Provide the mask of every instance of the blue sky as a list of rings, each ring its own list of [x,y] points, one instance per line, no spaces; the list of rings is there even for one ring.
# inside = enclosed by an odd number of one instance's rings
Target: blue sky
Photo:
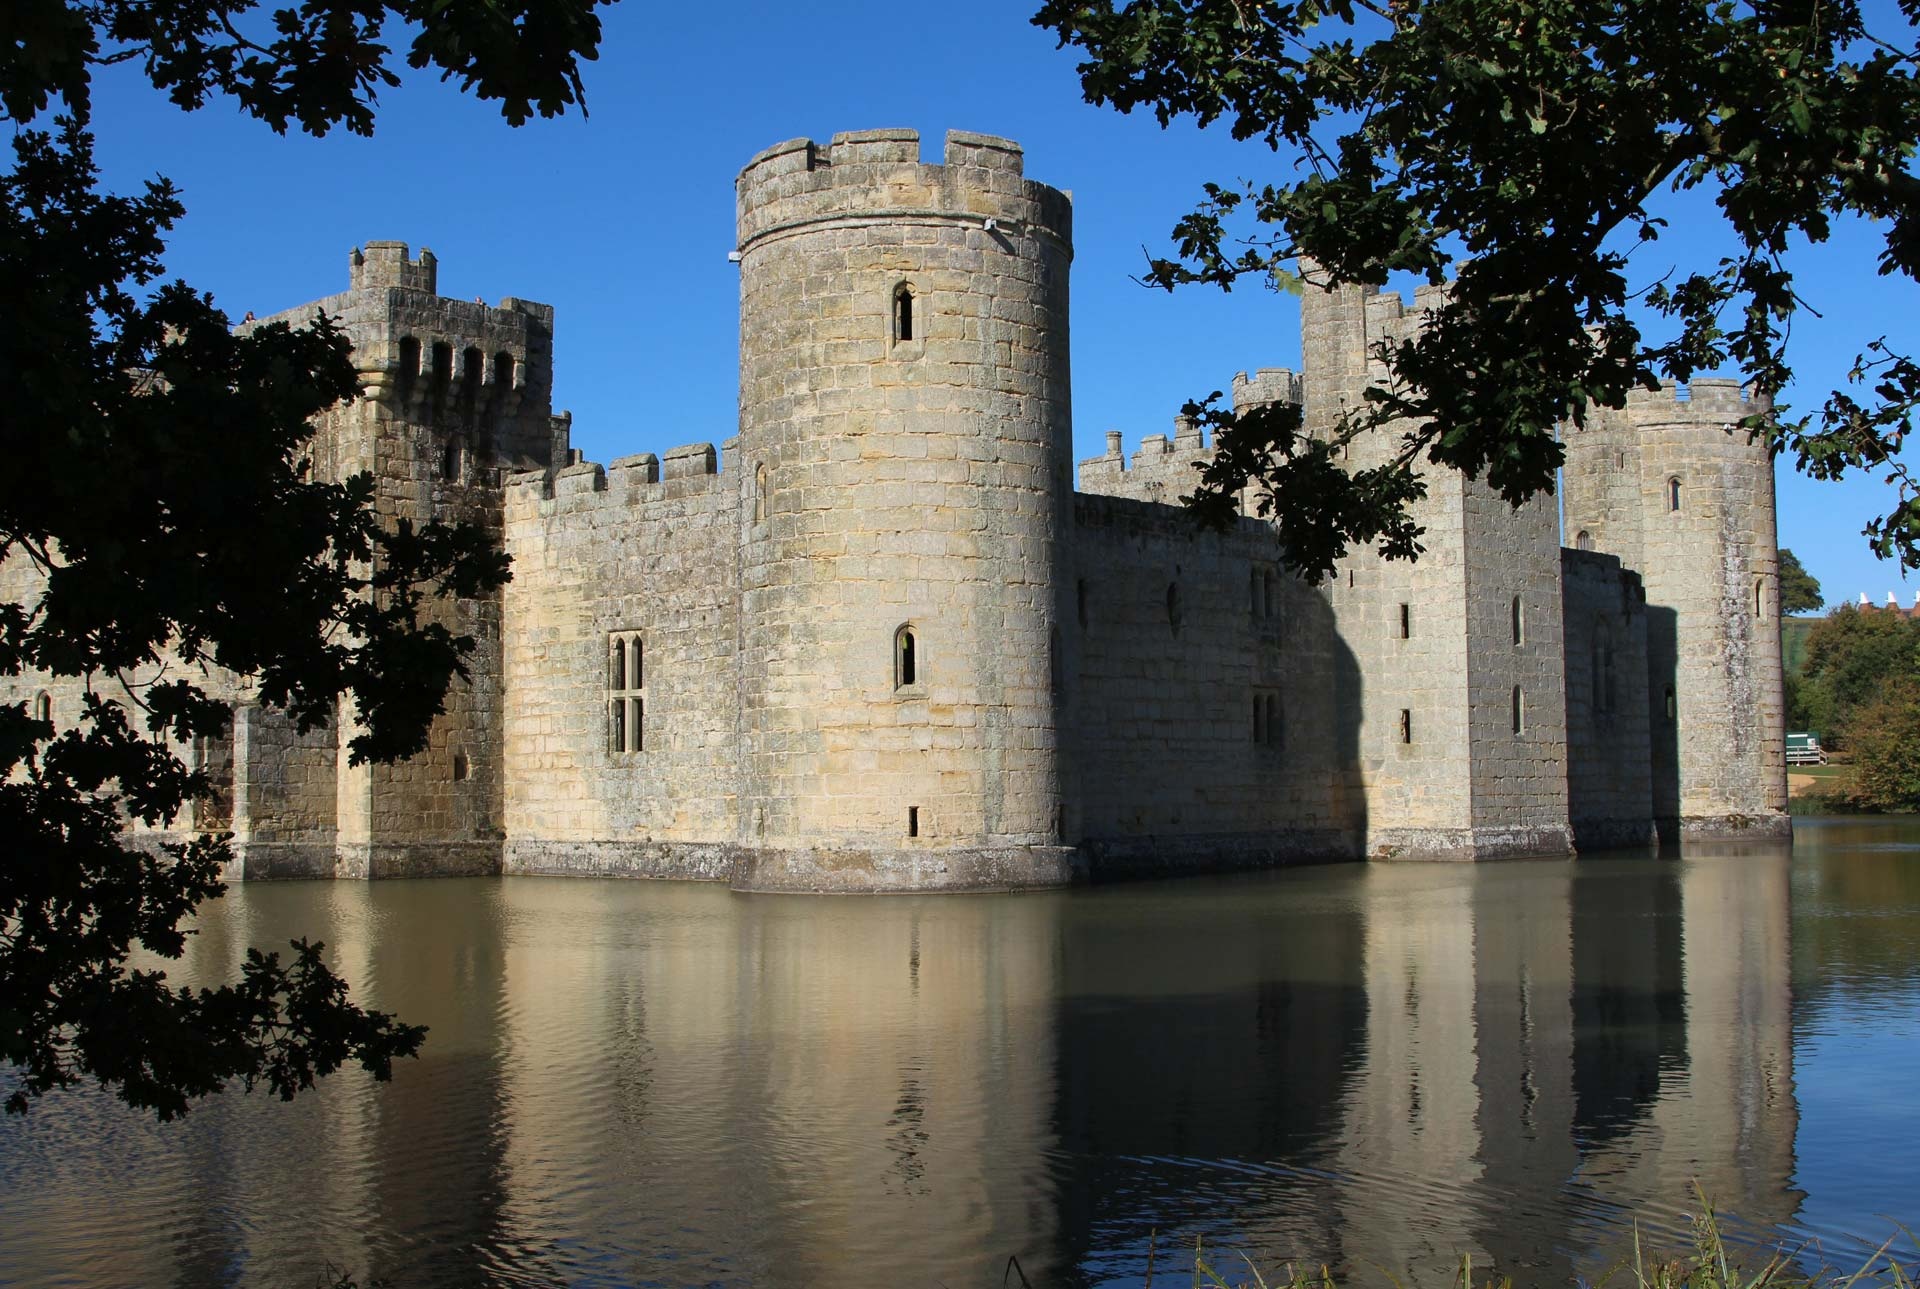
[[[375,138],[277,136],[222,102],[182,115],[127,67],[111,69],[99,86],[95,122],[107,184],[121,190],[161,173],[182,189],[189,213],[173,236],[168,266],[234,315],[273,312],[344,288],[348,250],[371,239],[399,239],[435,250],[443,293],[459,297],[516,295],[556,305],[556,406],[574,412],[574,442],[593,460],[731,435],[736,418],[737,277],[731,264],[734,174],[752,154],[777,140],[883,126],[919,128],[931,159],[948,127],[1005,135],[1023,142],[1028,175],[1075,193],[1072,350],[1076,455],[1098,454],[1105,429],[1121,429],[1129,445],[1166,428],[1180,404],[1258,366],[1299,366],[1297,302],[1268,292],[1152,291],[1132,281],[1207,180],[1284,175],[1290,161],[1226,136],[1085,105],[1068,51],[1028,23],[1034,1],[981,0],[964,6],[838,1],[754,8],[629,4],[608,9],[602,59],[585,69],[590,113],[509,129],[493,109],[423,76],[383,95]],[[1797,404],[1815,406],[1866,341],[1884,333],[1913,346],[1914,284],[1874,276],[1870,231],[1852,228],[1798,258],[1801,291],[1824,316],[1796,321]],[[1877,480],[1813,485],[1783,464],[1778,471],[1781,542],[1799,553],[1832,601],[1896,589],[1905,604],[1920,588],[1869,552],[1859,530],[1892,496]],[[1681,220],[1655,250],[1689,268],[1720,251],[1700,238],[1712,221]]]

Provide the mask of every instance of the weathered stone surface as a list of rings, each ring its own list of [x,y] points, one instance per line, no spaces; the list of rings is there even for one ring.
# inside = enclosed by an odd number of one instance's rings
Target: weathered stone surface
[[[1118,432],[1073,475],[1068,363],[1069,198],[1024,177],[1017,143],[954,131],[942,165],[922,164],[917,133],[893,128],[781,143],[752,159],[737,182],[742,364],[738,436],[588,464],[570,447],[570,418],[551,411],[553,310],[510,297],[497,306],[440,298],[432,253],[377,241],[351,255],[349,290],[279,316],[335,315],[352,337],[366,395],[317,426],[314,469],[327,479],[370,471],[387,521],[468,520],[499,536],[515,567],[501,594],[437,609],[480,644],[421,755],[395,766],[348,767],[349,719],[302,735],[226,677],[211,683],[238,708],[231,736],[181,750],[219,784],[174,830],[233,830],[236,879],[491,873],[660,877],[787,891],[1009,890],[1115,877],[1359,858],[1408,860],[1524,857],[1651,841],[1655,824],[1687,838],[1758,838],[1786,833],[1771,471],[1764,448],[1722,428],[1756,409],[1727,381],[1637,398],[1569,440],[1564,551],[1554,497],[1512,509],[1483,485],[1440,474],[1417,509],[1427,553],[1412,566],[1360,550],[1320,589],[1285,574],[1276,531],[1251,518],[1227,532],[1200,531],[1176,505],[1211,450],[1186,418],[1127,458]],[[1352,289],[1306,293],[1302,373],[1271,367],[1233,378],[1234,407],[1300,402],[1309,433],[1328,434],[1380,376],[1378,343],[1411,335],[1443,294],[1400,297]],[[29,676],[7,683],[8,701],[48,700],[57,723],[79,710],[80,685]],[[35,572],[18,558],[0,566],[0,592],[25,605],[41,594]],[[1345,449],[1356,468],[1397,449],[1392,428]]]

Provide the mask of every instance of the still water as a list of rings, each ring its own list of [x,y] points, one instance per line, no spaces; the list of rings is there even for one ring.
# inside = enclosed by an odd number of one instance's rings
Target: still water
[[[1152,1250],[1164,1285],[1198,1233],[1268,1264],[1329,1262],[1365,1283],[1438,1283],[1466,1251],[1536,1285],[1599,1274],[1623,1254],[1636,1218],[1647,1243],[1681,1246],[1696,1180],[1748,1240],[1812,1241],[1807,1257],[1857,1261],[1904,1223],[1920,1230],[1920,823],[1801,820],[1795,851],[1437,867],[1346,867],[1024,896],[835,899],[734,895],[719,887],[569,879],[250,885],[206,911],[193,951],[196,969],[230,971],[246,945],[321,936],[367,1003],[432,1026],[427,1048],[386,1086],[346,1073],[291,1105],[230,1093],[175,1125],[155,1126],[88,1089],[0,1123],[0,1284],[311,1286],[330,1267],[404,1287],[478,1284],[997,1286],[1011,1254],[1034,1285],[1139,1285]]]

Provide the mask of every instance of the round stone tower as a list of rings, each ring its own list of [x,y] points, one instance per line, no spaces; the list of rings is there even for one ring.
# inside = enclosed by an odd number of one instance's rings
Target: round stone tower
[[[915,889],[1056,884],[1072,877],[1076,855],[1065,844],[1059,625],[1071,519],[1068,324],[1071,202],[1060,191],[1023,179],[1020,147],[995,137],[949,132],[943,165],[921,165],[916,131],[877,130],[782,143],[753,158],[737,180],[741,315],[740,383],[742,772],[740,885],[762,889]]]
[[[1784,706],[1779,635],[1778,564],[1773,468],[1767,445],[1737,427],[1741,419],[1769,411],[1768,403],[1751,399],[1733,379],[1696,379],[1683,391],[1675,387],[1631,393],[1626,409],[1597,413],[1585,429],[1569,436],[1564,486],[1566,544],[1611,553],[1641,574],[1646,592],[1654,812],[1663,836],[1789,835],[1784,762]]]

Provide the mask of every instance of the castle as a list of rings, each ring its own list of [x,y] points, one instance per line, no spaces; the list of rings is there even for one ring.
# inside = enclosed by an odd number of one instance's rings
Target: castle
[[[514,562],[504,591],[445,611],[480,644],[423,753],[398,765],[348,766],[340,725],[303,734],[239,690],[231,736],[191,750],[222,786],[184,825],[234,833],[236,877],[582,872],[725,880],[750,891],[1030,888],[1122,873],[1333,859],[1477,859],[1651,843],[1657,836],[1787,836],[1772,474],[1766,447],[1725,428],[1757,409],[1730,380],[1637,396],[1570,437],[1562,492],[1512,509],[1485,486],[1440,473],[1417,508],[1428,552],[1414,565],[1359,552],[1320,588],[1287,574],[1272,526],[1248,517],[1230,532],[1202,531],[1177,503],[1209,449],[1190,421],[1126,458],[1117,434],[1073,476],[1068,355],[1069,197],[1023,176],[1020,147],[997,137],[949,132],[942,165],[922,164],[915,131],[875,130],[775,145],[739,174],[740,412],[737,438],[588,464],[551,408],[552,308],[509,297],[494,307],[439,297],[432,254],[378,241],[352,253],[348,290],[278,316],[297,325],[323,309],[350,333],[365,396],[324,416],[313,448],[317,472],[372,472],[383,517],[474,521],[498,537]],[[1380,374],[1372,346],[1420,326],[1421,298],[1307,289],[1302,374],[1266,369],[1233,381],[1234,406],[1299,401],[1310,433],[1327,433]],[[58,714],[75,696],[31,676],[19,684]],[[1350,445],[1356,467],[1393,446],[1379,435]]]

